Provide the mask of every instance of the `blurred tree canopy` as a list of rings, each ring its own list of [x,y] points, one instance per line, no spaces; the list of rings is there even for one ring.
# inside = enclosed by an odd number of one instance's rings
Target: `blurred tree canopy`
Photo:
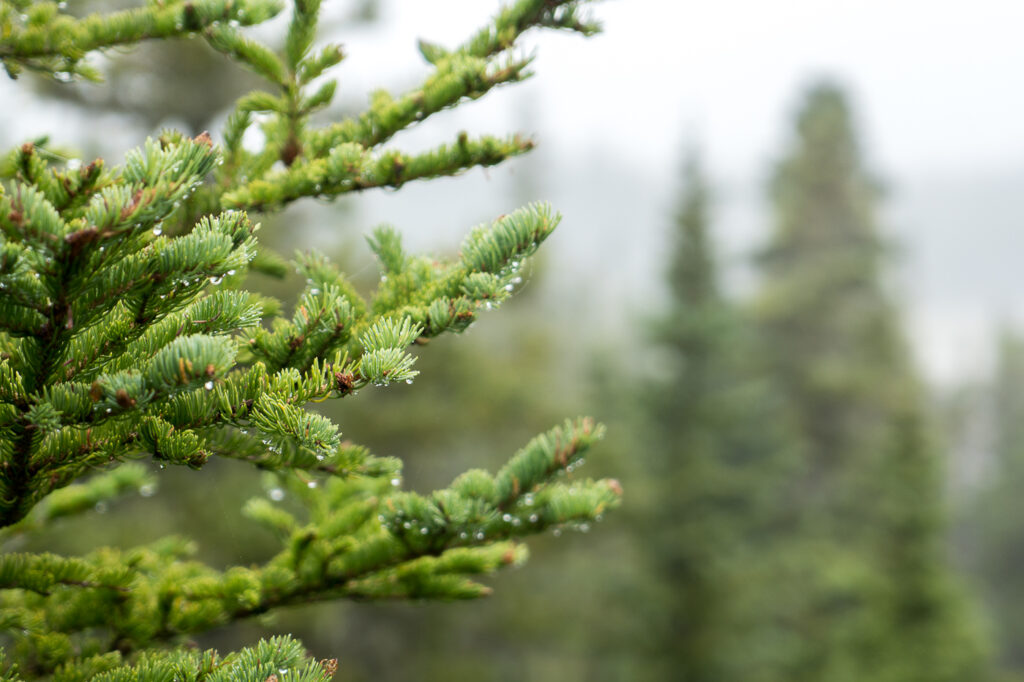
[[[885,249],[875,223],[876,182],[864,171],[847,99],[835,85],[822,84],[810,89],[797,117],[793,148],[778,167],[771,188],[775,211],[775,231],[759,260],[765,280],[753,308],[766,362],[776,386],[790,404],[805,456],[805,473],[791,503],[800,506],[807,551],[816,557],[802,582],[802,603],[795,626],[807,646],[789,680],[979,680],[986,674],[985,650],[973,616],[946,560],[941,462],[926,415],[924,398],[902,341],[897,313],[884,290],[882,277]]]

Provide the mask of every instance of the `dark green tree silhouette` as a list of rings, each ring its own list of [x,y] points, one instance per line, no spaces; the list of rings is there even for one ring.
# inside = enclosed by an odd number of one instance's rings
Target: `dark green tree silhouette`
[[[779,392],[790,402],[805,455],[805,472],[792,501],[801,508],[805,547],[817,560],[804,565],[803,600],[792,623],[807,644],[789,680],[983,680],[985,655],[969,609],[946,564],[940,457],[932,439],[922,395],[901,336],[898,315],[883,286],[885,246],[874,219],[879,186],[864,168],[847,99],[837,86],[822,83],[809,91],[798,115],[792,148],[778,167],[771,188],[776,222],[771,242],[759,257],[765,281],[755,306],[765,355]]]
[[[694,154],[687,161],[680,206],[671,238],[671,259],[668,275],[669,303],[667,312],[656,322],[653,338],[659,373],[642,391],[648,414],[642,429],[653,441],[644,450],[648,494],[629,515],[637,527],[651,529],[647,551],[662,588],[652,612],[663,614],[657,647],[662,678],[694,681],[778,679],[781,649],[777,646],[778,603],[770,597],[781,579],[779,562],[789,537],[793,515],[785,506],[787,486],[798,462],[779,401],[774,400],[752,359],[750,329],[739,308],[722,294],[710,234],[710,193]]]

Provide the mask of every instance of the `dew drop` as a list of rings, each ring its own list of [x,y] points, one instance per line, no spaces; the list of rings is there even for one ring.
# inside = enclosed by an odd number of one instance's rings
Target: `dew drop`
[[[210,283],[214,285],[219,285],[222,281],[222,276],[211,276],[209,279]]]
[[[316,457],[317,460],[322,462],[325,458],[325,455],[321,454],[317,454]]]
[[[152,232],[155,236],[159,236],[163,233],[162,227],[158,226],[153,228]]]
[[[318,288],[313,288],[311,289],[310,290],[310,294],[315,296],[320,294],[321,290]]]
[[[557,528],[555,528],[552,533],[554,537],[559,537],[561,534],[561,529]]]
[[[307,483],[307,487],[311,489],[315,489],[318,485],[317,481],[313,480],[312,480]]]
[[[507,513],[506,513],[502,515],[502,520],[507,523],[511,522],[513,518],[511,514]]]
[[[96,512],[102,514],[107,511],[107,504],[101,501],[95,504],[94,508]]]
[[[206,382],[205,381],[204,388],[207,390],[212,390],[214,386],[214,382],[211,380]]]
[[[232,276],[236,274],[236,270],[234,269],[229,269],[226,274],[229,276]]]
[[[405,380],[405,383],[411,385],[413,382],[414,381],[410,378]]]
[[[578,526],[579,531],[583,533],[587,533],[590,529],[590,525],[587,523],[583,523]]]
[[[476,540],[483,540],[486,534],[482,531],[477,531],[474,536]]]
[[[274,501],[280,501],[284,499],[285,495],[284,491],[280,488],[276,487],[269,489],[268,494],[269,498]]]
[[[463,531],[459,533],[459,538],[463,540],[464,540],[468,538],[468,534],[464,531]]]
[[[402,524],[403,528],[407,530],[412,528],[412,523],[409,521],[407,521]]]
[[[532,523],[536,523],[539,519],[539,518],[537,514],[531,514],[529,517],[529,521]]]
[[[390,484],[395,487],[398,487],[401,483],[401,482],[400,478],[395,477],[397,478],[393,478],[390,480]]]
[[[139,494],[143,497],[147,498],[152,496],[155,492],[155,486],[151,484],[145,484],[139,488]]]
[[[420,529],[420,533],[423,535],[425,535],[429,533],[429,529],[426,527],[421,527]]]

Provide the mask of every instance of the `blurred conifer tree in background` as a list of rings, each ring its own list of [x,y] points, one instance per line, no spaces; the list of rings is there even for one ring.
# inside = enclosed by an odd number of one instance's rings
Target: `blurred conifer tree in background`
[[[778,167],[771,187],[776,225],[769,246],[759,255],[764,281],[754,309],[765,359],[778,390],[790,404],[805,459],[805,472],[792,502],[801,508],[803,541],[814,559],[800,586],[803,603],[794,626],[808,645],[788,679],[822,682],[832,680],[983,680],[986,654],[972,613],[947,563],[941,462],[926,415],[923,396],[903,342],[897,313],[884,289],[883,268],[886,249],[876,227],[875,206],[879,187],[864,168],[846,97],[836,86],[822,83],[809,91],[798,114],[792,149]]]
[[[668,310],[655,324],[653,339],[659,374],[640,393],[645,406],[641,432],[651,440],[641,453],[648,482],[643,499],[629,513],[638,528],[648,528],[653,567],[662,589],[653,612],[664,611],[659,638],[663,679],[701,680],[782,680],[781,663],[792,644],[778,624],[781,604],[772,597],[786,594],[780,579],[798,511],[789,506],[791,481],[797,476],[799,459],[780,404],[759,372],[749,327],[741,309],[721,293],[716,254],[711,242],[709,190],[695,155],[687,161],[667,281],[670,295]]]

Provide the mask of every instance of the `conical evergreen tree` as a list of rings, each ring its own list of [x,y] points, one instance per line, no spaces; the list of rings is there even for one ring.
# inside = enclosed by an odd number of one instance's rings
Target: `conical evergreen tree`
[[[649,387],[649,435],[654,438],[648,470],[652,479],[648,505],[633,514],[641,528],[653,528],[654,565],[665,590],[660,600],[666,613],[658,649],[666,659],[661,675],[689,682],[708,682],[718,680],[772,680],[780,672],[775,620],[777,604],[765,596],[778,589],[778,558],[786,541],[784,492],[795,462],[793,445],[775,403],[749,361],[751,348],[747,326],[737,307],[722,296],[709,231],[709,192],[695,155],[686,164],[685,185],[673,236],[672,258],[668,275],[669,309],[656,326],[654,341],[662,357],[659,381]]]
[[[808,643],[790,679],[814,681],[868,679],[901,681],[978,680],[984,669],[981,649],[944,561],[940,461],[930,438],[919,389],[901,337],[897,312],[887,297],[881,278],[885,248],[873,217],[879,188],[863,167],[846,98],[835,85],[823,84],[811,89],[798,116],[793,149],[777,169],[772,186],[776,226],[770,245],[760,257],[765,281],[755,307],[767,360],[781,394],[792,404],[792,414],[805,445],[806,471],[795,500],[802,509],[807,550],[818,558],[806,580],[806,599],[794,624]]]

